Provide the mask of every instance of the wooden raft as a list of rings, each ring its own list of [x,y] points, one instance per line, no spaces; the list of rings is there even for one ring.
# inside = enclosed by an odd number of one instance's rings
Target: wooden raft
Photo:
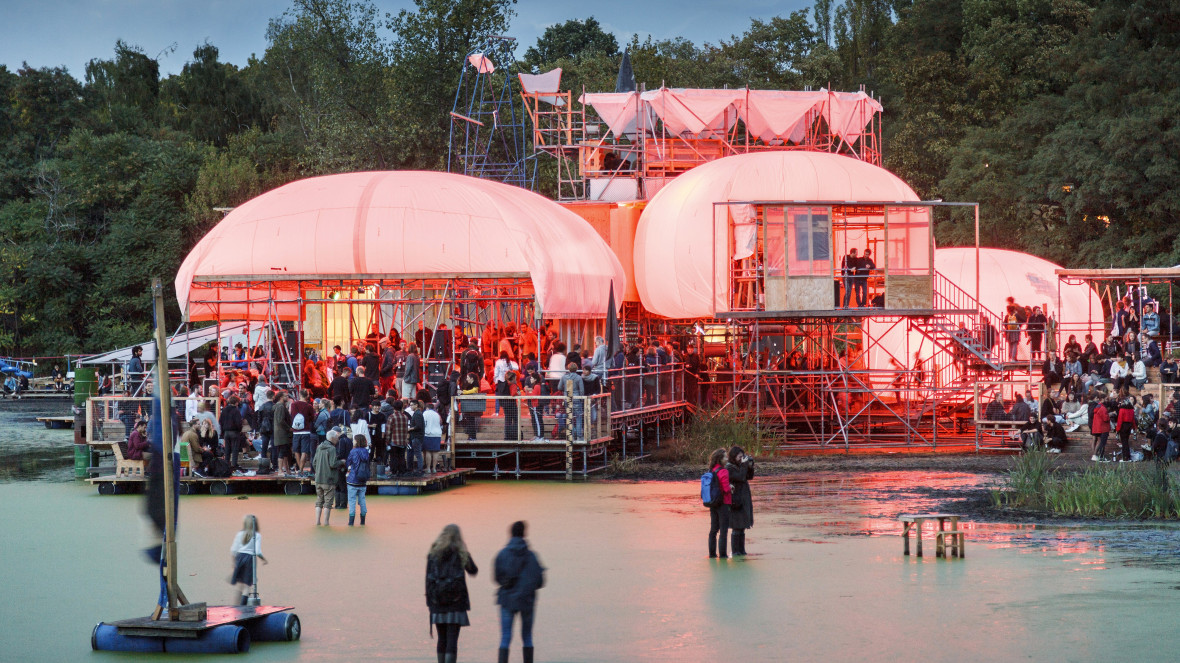
[[[151,616],[127,619],[108,623],[116,627],[118,634],[145,637],[196,638],[204,632],[219,626],[230,624],[242,625],[270,614],[292,610],[292,606],[208,606],[206,610],[205,619],[194,621],[160,619],[154,621]]]

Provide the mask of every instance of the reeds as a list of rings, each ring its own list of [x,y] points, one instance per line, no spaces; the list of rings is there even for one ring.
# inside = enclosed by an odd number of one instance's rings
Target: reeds
[[[729,449],[734,446],[741,446],[750,456],[759,457],[763,455],[764,451],[754,418],[747,415],[737,415],[728,411],[712,413],[702,411],[697,413],[686,426],[677,430],[674,437],[662,443],[654,455],[658,458],[675,462],[706,463],[711,452],[719,448]]]
[[[1002,487],[992,492],[993,503],[998,506],[1051,512],[1063,516],[1126,519],[1163,519],[1180,517],[1180,485],[1173,481],[1167,468],[1157,463],[1095,465],[1077,473],[1063,472],[1053,466],[1052,458],[1043,451],[1029,451],[1018,458],[1006,476]]]

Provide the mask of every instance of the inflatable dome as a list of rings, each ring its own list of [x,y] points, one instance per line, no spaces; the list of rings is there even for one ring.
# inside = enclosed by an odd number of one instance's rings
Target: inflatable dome
[[[1080,342],[1085,332],[1081,328],[1092,328],[1096,343],[1101,344],[1104,339],[1102,303],[1098,295],[1087,284],[1060,282],[1060,305],[1058,301],[1058,279],[1055,272],[1060,266],[1036,256],[1015,251],[991,248],[980,248],[980,304],[998,317],[1004,315],[1007,297],[1012,296],[1021,305],[1038,306],[1057,319],[1059,327],[1059,349],[1071,333],[1077,335]],[[876,369],[890,369],[890,356],[895,357],[909,366],[916,351],[927,363],[937,349],[919,332],[906,332],[904,327],[898,326],[884,334],[879,344],[869,350],[870,367]],[[975,248],[936,248],[934,256],[935,270],[969,294],[975,294]],[[867,321],[871,338],[876,336],[874,325],[884,330],[890,324]],[[1019,360],[1028,360],[1028,345],[1021,345]]]
[[[626,287],[624,270],[610,248],[587,222],[551,200],[514,186],[443,172],[392,171],[337,174],[296,181],[261,195],[236,208],[199,241],[182,264],[175,281],[176,295],[189,320],[222,319],[245,320],[266,317],[270,302],[279,301],[280,317],[289,319],[299,313],[290,303],[297,299],[296,278],[396,278],[401,275],[452,277],[529,275],[543,315],[558,318],[600,318],[606,315],[612,281],[617,303]],[[213,300],[242,302],[248,299],[251,304],[212,304]]]
[[[857,159],[829,153],[804,151],[772,151],[731,156],[701,165],[674,179],[654,196],[644,210],[638,224],[634,250],[636,284],[642,302],[649,311],[668,318],[706,317],[727,309],[727,258],[725,248],[728,244],[726,223],[714,223],[714,203],[733,201],[919,201],[912,189],[889,171]]]

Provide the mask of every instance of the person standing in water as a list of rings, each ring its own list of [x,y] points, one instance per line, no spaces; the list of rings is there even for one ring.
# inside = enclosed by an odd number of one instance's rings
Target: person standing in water
[[[733,494],[728,472],[726,468],[727,454],[725,449],[717,449],[711,455],[709,461],[710,471],[716,474],[722,491],[722,503],[716,506],[710,507],[710,525],[708,549],[710,558],[727,558],[727,541],[730,525],[730,514]]]
[[[264,565],[269,563],[261,552],[260,532],[257,518],[251,514],[247,514],[244,518],[242,529],[236,534],[230,550],[234,566],[231,582],[235,587],[239,594],[240,605],[246,605],[251,588],[255,583],[255,558],[262,561]]]
[[[479,571],[467,549],[457,525],[450,524],[445,526],[428,553],[425,583],[426,602],[430,613],[430,623],[438,628],[438,639],[436,650],[438,663],[457,663],[457,643],[461,627],[470,625],[467,611],[471,609],[465,574],[476,575]]]
[[[731,548],[734,556],[743,556],[747,554],[745,547],[745,530],[753,527],[753,512],[751,494],[748,482],[755,476],[753,459],[747,455],[741,447],[735,446],[730,450],[726,467],[732,492],[730,519],[731,535]]]
[[[524,663],[533,663],[534,650],[532,638],[532,631],[537,590],[545,586],[544,570],[536,555],[529,547],[525,538],[527,524],[523,521],[517,521],[510,526],[510,542],[498,553],[494,564],[495,580],[498,586],[497,602],[500,606],[501,620],[501,638],[498,659],[499,663],[508,663],[513,623],[516,615],[520,613]]]

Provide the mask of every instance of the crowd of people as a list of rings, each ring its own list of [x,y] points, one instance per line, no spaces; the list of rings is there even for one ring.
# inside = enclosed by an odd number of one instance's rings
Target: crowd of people
[[[644,345],[634,344],[608,356],[605,338],[597,336],[590,351],[561,342],[553,322],[537,330],[511,324],[485,328],[483,338],[470,338],[443,325],[433,330],[421,323],[412,340],[403,339],[395,328],[383,336],[374,333],[345,352],[338,345],[324,358],[313,349],[304,350],[299,388],[284,389],[270,382],[273,376],[261,347],[211,347],[200,363],[190,361],[188,386],[175,387],[175,427],[188,447],[194,475],[225,477],[253,472],[312,477],[338,469],[336,507],[345,505],[351,470],[318,466],[314,458],[330,438],[341,462],[358,447],[356,438],[363,435],[370,465],[369,476],[436,473],[453,430],[467,438],[544,441],[551,436],[565,438],[567,423],[576,440],[584,436],[585,421],[598,422],[604,414],[606,400],[585,398],[609,392],[613,410],[666,403],[683,390],[684,381],[674,374],[686,357],[677,343],[652,339]],[[130,395],[147,393],[152,377],[143,367],[141,348],[134,348],[125,387]],[[139,415],[137,404],[129,400],[121,415],[129,438]],[[261,461],[257,470],[246,470],[241,463],[248,459]],[[576,397],[571,405],[559,397],[568,393]],[[492,421],[503,420],[502,432]],[[420,355],[419,343],[430,351]]]

